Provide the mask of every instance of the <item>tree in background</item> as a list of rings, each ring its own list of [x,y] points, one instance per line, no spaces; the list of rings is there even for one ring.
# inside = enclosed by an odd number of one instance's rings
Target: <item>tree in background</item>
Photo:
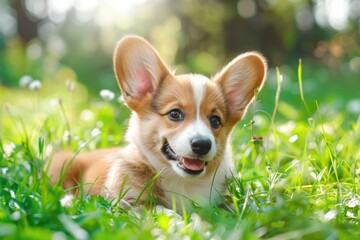
[[[17,84],[18,78],[27,73],[40,78],[52,78],[57,69],[69,68],[65,77],[76,78],[96,89],[106,87],[114,83],[111,60],[112,50],[117,40],[125,34],[134,33],[149,39],[169,62],[175,62],[179,67],[178,71],[193,71],[210,74],[227,60],[244,51],[257,50],[263,53],[268,59],[271,66],[296,63],[299,57],[313,61],[318,61],[336,71],[341,71],[343,61],[348,62],[352,71],[360,71],[360,46],[359,40],[360,2],[355,0],[303,0],[291,1],[269,0],[195,0],[172,1],[162,0],[136,0],[132,1],[114,0],[101,1],[97,0],[13,0],[0,3],[1,8],[0,35],[0,80],[5,85]]]

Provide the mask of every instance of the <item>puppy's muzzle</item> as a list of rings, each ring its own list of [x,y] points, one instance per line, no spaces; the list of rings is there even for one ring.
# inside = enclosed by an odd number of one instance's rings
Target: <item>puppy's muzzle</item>
[[[210,139],[205,137],[199,136],[198,136],[190,139],[190,143],[192,151],[199,156],[202,156],[208,154],[212,146],[212,143]]]

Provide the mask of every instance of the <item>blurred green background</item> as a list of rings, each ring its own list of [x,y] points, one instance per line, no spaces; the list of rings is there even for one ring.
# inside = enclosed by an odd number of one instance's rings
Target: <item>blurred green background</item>
[[[289,1],[271,0],[193,0],[173,1],[165,0],[1,0],[0,5],[0,87],[13,88],[19,86],[19,80],[26,75],[50,85],[75,81],[80,85],[85,85],[90,95],[98,96],[100,89],[111,89],[117,93],[117,87],[112,68],[112,52],[117,41],[126,34],[138,34],[149,40],[169,65],[177,68],[177,73],[197,72],[209,75],[215,74],[220,68],[238,54],[251,50],[262,52],[267,59],[270,67],[268,80],[263,95],[264,101],[273,102],[276,86],[275,67],[279,67],[283,76],[282,89],[282,100],[286,102],[299,101],[297,70],[299,58],[302,59],[303,66],[304,89],[307,99],[323,101],[336,107],[358,115],[360,110],[360,0],[293,0]],[[273,104],[266,104],[269,110],[273,108]]]

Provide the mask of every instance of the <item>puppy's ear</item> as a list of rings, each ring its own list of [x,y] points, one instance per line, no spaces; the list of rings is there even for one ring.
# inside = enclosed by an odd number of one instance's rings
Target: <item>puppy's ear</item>
[[[163,62],[154,48],[145,40],[139,37],[133,36],[129,36],[122,39],[117,46],[114,53],[114,68],[117,80],[126,103],[131,109],[136,110],[139,105],[144,99],[155,91],[161,80],[165,78],[170,72]]]
[[[234,59],[215,76],[214,81],[220,85],[225,95],[226,100],[230,113],[229,119],[232,125],[234,124],[242,118],[246,111],[247,107],[254,97],[256,90],[260,90],[264,82],[267,69],[266,59],[258,53],[250,52],[239,56]]]

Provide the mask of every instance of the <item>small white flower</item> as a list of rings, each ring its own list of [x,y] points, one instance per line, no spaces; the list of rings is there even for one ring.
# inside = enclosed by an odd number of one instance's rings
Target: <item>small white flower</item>
[[[357,207],[355,206],[360,206],[360,199],[356,197],[352,197],[346,204],[347,207],[352,208]]]
[[[84,140],[79,140],[78,143],[78,148],[81,149],[85,147],[86,146],[86,142],[82,141]]]
[[[113,92],[107,89],[104,89],[100,91],[100,95],[103,100],[108,102],[114,99],[115,95]]]
[[[6,144],[3,146],[4,152],[3,157],[9,157],[14,150],[16,146],[15,144],[11,142],[12,143]]]
[[[29,85],[29,89],[32,91],[36,91],[40,89],[42,86],[41,82],[38,80],[35,80],[31,81]]]
[[[20,78],[19,83],[20,87],[23,87],[24,88],[28,86],[32,80],[32,77],[28,75],[24,75],[24,76]]]
[[[338,212],[338,211],[334,209],[329,211],[324,215],[324,219],[322,219],[326,222],[328,222],[335,218],[337,216]]]
[[[296,142],[298,139],[299,138],[297,134],[294,135],[289,138],[289,142],[292,143]]]
[[[101,134],[101,130],[98,128],[94,128],[91,132],[91,137],[96,137]]]
[[[356,218],[354,214],[354,213],[347,211],[346,213],[346,217],[351,218]]]
[[[62,207],[71,207],[72,205],[72,200],[74,197],[73,195],[67,194],[62,198],[60,199],[60,203]]]

